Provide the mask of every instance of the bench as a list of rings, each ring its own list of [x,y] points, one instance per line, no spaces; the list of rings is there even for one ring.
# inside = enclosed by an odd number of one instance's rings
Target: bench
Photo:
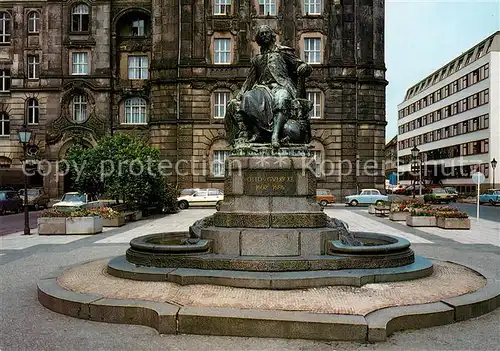
[[[383,217],[387,216],[390,212],[390,208],[388,207],[380,207],[376,206],[375,209],[375,215],[379,217]]]

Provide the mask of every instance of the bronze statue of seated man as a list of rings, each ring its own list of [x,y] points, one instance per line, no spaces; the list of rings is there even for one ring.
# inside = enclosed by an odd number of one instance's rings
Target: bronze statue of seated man
[[[260,47],[260,54],[251,59],[252,66],[247,78],[236,98],[230,101],[226,114],[226,129],[232,143],[243,142],[271,143],[274,148],[280,147],[280,141],[286,139],[298,143],[309,143],[305,133],[300,133],[301,127],[308,130],[309,126],[294,126],[297,122],[289,122],[286,134],[284,129],[287,123],[292,117],[294,104],[298,106],[296,100],[305,100],[305,79],[312,71],[311,66],[299,59],[291,48],[281,46],[276,44],[276,36],[273,30],[266,24],[258,28],[255,39]],[[302,116],[304,108],[312,105],[300,103]],[[302,125],[310,122],[301,121]]]

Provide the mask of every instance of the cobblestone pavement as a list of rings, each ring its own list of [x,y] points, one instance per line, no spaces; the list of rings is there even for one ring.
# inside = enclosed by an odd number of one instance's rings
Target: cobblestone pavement
[[[498,328],[500,324],[500,310],[477,319],[451,325],[415,331],[400,332],[391,337],[388,342],[379,344],[367,344],[336,342],[316,342],[301,340],[292,340],[181,335],[158,335],[154,329],[140,326],[116,325],[85,321],[56,314],[44,308],[37,302],[36,283],[39,278],[66,266],[123,254],[131,238],[148,233],[185,230],[196,220],[212,213],[214,209],[188,209],[177,214],[145,219],[120,228],[108,229],[103,233],[92,236],[23,236],[18,233],[0,237],[0,350],[156,350],[160,349],[173,350],[310,350],[352,350],[356,349],[371,350],[497,350],[500,343]],[[472,230],[455,233],[451,231],[444,233],[433,228],[426,230],[411,228],[388,220],[369,215],[366,209],[350,209],[343,207],[328,207],[325,213],[349,222],[352,231],[371,231],[401,236],[410,240],[416,253],[427,257],[459,262],[492,272],[500,280],[500,252],[497,227],[489,221],[472,222]]]

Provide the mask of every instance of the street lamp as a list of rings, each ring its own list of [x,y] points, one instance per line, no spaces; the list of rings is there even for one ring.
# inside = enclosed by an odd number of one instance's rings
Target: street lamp
[[[416,168],[417,165],[416,161],[420,151],[417,147],[418,146],[414,146],[411,150],[412,160],[412,165]],[[412,172],[413,184],[413,199],[415,199],[415,189],[416,185],[415,176],[414,172]]]
[[[28,182],[26,169],[23,170],[24,176],[24,217],[25,221],[24,230],[24,235],[30,235],[29,214],[28,207],[27,186],[27,182]],[[22,145],[24,154],[25,166],[26,168],[27,160],[27,147],[33,133],[28,129],[24,124],[18,132],[19,141]]]
[[[491,162],[492,169],[493,171],[492,188],[495,189],[495,169],[497,165],[497,162],[495,158],[493,158],[493,160]]]

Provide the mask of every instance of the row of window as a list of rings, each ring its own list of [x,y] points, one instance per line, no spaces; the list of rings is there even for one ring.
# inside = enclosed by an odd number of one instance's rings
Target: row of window
[[[148,56],[128,56],[128,79],[143,80],[148,79]],[[89,52],[73,52],[72,56],[71,75],[89,75]],[[27,79],[36,80],[40,78],[40,59],[38,55],[27,55]],[[11,77],[9,69],[2,69],[0,72],[0,92],[8,92],[10,89],[10,81]]]
[[[88,32],[90,21],[90,7],[84,3],[78,3],[71,10],[71,25],[70,27],[72,32]],[[6,44],[11,42],[12,24],[11,15],[4,11],[0,13],[0,43]],[[278,0],[258,0],[257,10],[259,15],[270,16],[276,16],[278,11]],[[323,0],[303,0],[303,6],[304,14],[309,15],[321,15],[323,11]],[[227,15],[232,13],[232,0],[213,0],[213,9],[214,15]],[[28,33],[32,34],[36,34],[40,32],[40,13],[37,11],[30,11],[28,14]],[[146,36],[145,24],[144,20],[139,19],[132,22],[132,35],[137,36]]]
[[[147,103],[145,99],[138,97],[134,97],[126,100],[124,104],[124,124],[147,124]],[[228,91],[215,91],[213,95],[213,115],[215,119],[224,118],[226,112],[226,108],[231,98],[231,93]],[[83,122],[88,118],[87,109],[87,98],[83,95],[78,95],[73,97],[71,107],[72,119],[76,122]],[[37,99],[32,98],[27,101],[26,117],[26,122],[31,125],[35,125],[39,123],[39,103]],[[308,97],[313,103],[314,107],[310,114],[310,118],[321,118],[322,113],[322,93],[317,91],[308,92]],[[9,120],[8,115],[5,114],[2,123],[2,136],[9,135],[9,130],[8,126]]]
[[[410,89],[407,94],[405,100],[409,99],[426,89],[451,75],[457,72],[476,60],[483,56],[487,54],[492,42],[493,42],[493,38],[489,38],[483,43],[473,48],[463,55],[431,76],[426,79]]]
[[[487,179],[489,176],[489,163],[483,163],[485,164],[473,165],[469,165],[449,167],[444,167],[444,165],[424,165],[422,170],[423,176],[427,179],[432,179],[441,180],[445,179],[470,178],[472,174],[478,171],[484,174]],[[400,175],[400,180],[413,180],[414,176],[409,172],[405,172]],[[469,190],[463,192],[469,192]]]
[[[448,97],[477,83],[488,78],[489,76],[489,63],[483,66],[445,86],[399,111],[398,119],[403,118],[437,102]]]
[[[489,152],[489,139],[484,139],[471,142],[459,144],[454,145],[437,149],[429,150],[421,153],[421,157],[423,162],[427,161],[454,158],[466,156],[485,154]],[[412,155],[406,155],[399,158],[399,164],[402,165],[410,164],[412,161]]]
[[[489,89],[476,93],[468,97],[421,117],[399,126],[398,131],[400,135],[431,124],[452,116],[456,115],[489,103]]]
[[[225,65],[233,63],[233,40],[230,38],[215,38],[214,40],[213,63],[218,65],[222,64]],[[322,40],[319,36],[317,37],[308,37],[303,39],[303,51],[302,56],[305,62],[311,64],[322,64]]]
[[[220,90],[222,91],[215,91],[213,94],[213,114],[214,118],[224,118],[226,113],[226,109],[227,105],[231,99],[231,91]],[[322,118],[323,114],[324,107],[323,96],[322,92],[318,90],[308,90],[307,93],[307,99],[313,103],[313,107],[308,116],[312,119],[318,119]]]
[[[139,97],[135,97],[125,100],[124,107],[124,112],[125,116],[123,124],[147,124],[147,118],[146,114],[147,106],[146,100]],[[72,118],[76,123],[81,123],[87,120],[88,116],[88,105],[87,98],[83,95],[77,95],[73,97],[70,105]],[[35,125],[39,123],[40,109],[38,99],[32,98],[27,101],[26,114],[26,123],[30,125]],[[5,112],[0,112],[0,136],[6,136],[10,135],[10,120],[9,115]]]
[[[89,6],[82,3],[73,7],[71,11],[71,31],[78,32],[87,32],[89,29]],[[11,42],[12,26],[12,21],[11,16],[8,12],[0,12],[0,44],[8,44]],[[28,34],[36,34],[40,33],[41,25],[41,17],[39,11],[30,11],[27,16],[28,20],[27,25]]]
[[[399,142],[399,150],[437,141],[456,136],[474,132],[489,128],[489,115],[485,115],[477,117],[432,131],[410,138],[403,140]]]
[[[265,16],[276,16],[278,10],[279,0],[256,0],[256,8],[258,15]],[[323,4],[323,0],[303,0],[303,13],[306,15],[322,15],[324,6]],[[213,15],[228,15],[232,14],[233,6],[233,0],[213,0]]]

